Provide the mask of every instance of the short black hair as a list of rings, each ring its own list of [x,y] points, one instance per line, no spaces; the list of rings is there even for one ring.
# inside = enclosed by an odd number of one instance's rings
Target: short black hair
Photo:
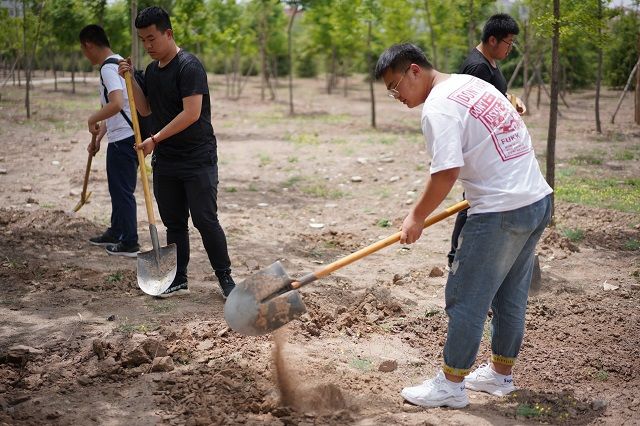
[[[426,69],[434,68],[422,50],[414,44],[407,43],[393,45],[383,52],[380,56],[375,67],[374,78],[378,81],[389,68],[393,71],[403,71],[414,63]]]
[[[79,35],[79,39],[82,44],[89,42],[97,46],[101,47],[105,47],[109,48],[110,44],[108,38],[104,29],[100,26],[95,24],[85,26],[80,32]]]
[[[137,29],[146,28],[154,24],[159,31],[164,32],[168,29],[172,29],[170,18],[168,13],[160,7],[156,6],[151,6],[140,11],[137,15],[135,21],[135,26]]]
[[[483,44],[487,42],[492,35],[498,40],[501,40],[505,38],[510,34],[519,35],[519,27],[516,21],[508,14],[500,13],[492,16],[487,20],[483,28],[482,39]]]

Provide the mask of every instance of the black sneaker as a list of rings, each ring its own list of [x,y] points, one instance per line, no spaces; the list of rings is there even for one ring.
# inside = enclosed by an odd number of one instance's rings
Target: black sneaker
[[[140,248],[138,244],[133,245],[129,246],[125,246],[122,242],[118,242],[117,244],[107,245],[106,250],[109,255],[113,255],[129,257],[137,257]]]
[[[155,297],[162,298],[166,298],[179,295],[188,294],[190,293],[187,280],[185,279],[179,281],[175,280],[167,290],[161,294]]]
[[[229,271],[219,272],[216,271],[216,275],[218,279],[220,287],[221,287],[223,295],[223,299],[227,300],[226,299],[231,292],[235,287],[235,283],[231,275],[231,270],[227,270]]]
[[[107,232],[104,232],[102,235],[90,238],[89,241],[92,244],[98,246],[106,246],[116,244],[120,241]]]

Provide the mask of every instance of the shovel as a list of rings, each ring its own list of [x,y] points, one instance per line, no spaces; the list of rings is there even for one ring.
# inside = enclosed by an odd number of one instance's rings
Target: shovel
[[[153,208],[146,171],[146,167],[143,150],[136,150],[138,158],[147,214],[149,223],[149,230],[153,249],[145,252],[139,252],[137,256],[137,279],[139,288],[144,292],[153,296],[158,296],[169,288],[177,272],[177,251],[176,244],[160,247]],[[136,146],[142,143],[139,123],[134,100],[131,72],[125,72],[125,79],[130,107]]]
[[[386,238],[357,251],[297,280],[292,280],[288,275],[279,261],[249,277],[237,285],[228,297],[224,307],[224,317],[230,328],[241,334],[253,336],[262,335],[275,330],[303,314],[306,310],[298,289],[366,256],[399,241],[402,233],[398,232]],[[468,201],[464,200],[431,217],[427,218],[424,223],[425,228],[449,216],[469,207]]]
[[[90,152],[88,156],[85,172],[84,179],[83,187],[80,200],[73,210],[74,212],[78,212],[80,208],[84,205],[89,198],[91,196],[92,192],[87,193],[88,180],[93,156]],[[97,136],[92,134],[92,145],[95,145],[96,140]]]

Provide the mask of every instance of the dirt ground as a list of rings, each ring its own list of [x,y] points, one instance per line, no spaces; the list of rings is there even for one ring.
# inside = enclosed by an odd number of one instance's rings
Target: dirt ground
[[[547,230],[538,248],[542,272],[542,287],[530,297],[525,340],[514,375],[519,392],[503,399],[470,392],[471,404],[463,410],[423,409],[403,403],[400,388],[425,380],[439,368],[447,321],[443,310],[445,266],[453,218],[430,227],[415,246],[391,246],[301,290],[309,312],[280,332],[281,378],[287,378],[286,404],[281,403],[275,377],[273,336],[245,337],[228,330],[222,317],[223,301],[196,229],[191,231],[190,295],[158,301],[137,289],[135,261],[107,256],[103,249],[89,245],[87,239],[105,230],[110,214],[103,148],[93,162],[89,187],[91,199],[77,214],[69,213],[79,199],[89,139],[84,122],[97,102],[96,80],[90,79],[73,95],[67,82],[55,93],[51,83],[39,85],[32,94],[33,119],[25,120],[22,90],[11,87],[3,89],[0,109],[0,424],[206,425],[227,424],[487,425],[492,424],[640,424],[640,324],[638,310],[640,299],[640,220],[639,215],[557,201],[555,227]],[[279,87],[277,102],[260,101],[259,80],[250,81],[241,100],[224,99],[223,77],[212,77],[212,107],[220,164],[219,215],[227,234],[235,279],[241,280],[279,259],[295,278],[394,232],[424,185],[428,162],[419,128],[420,107],[410,111],[385,96],[382,85],[376,85],[378,130],[370,128],[368,87],[357,77],[349,93],[325,94],[323,79],[295,81],[296,115],[289,118],[286,87]],[[592,91],[569,94],[559,122],[558,174],[578,155],[598,151],[606,160],[573,168],[584,175],[622,179],[640,176],[640,127],[632,123],[633,99],[628,95],[614,125],[608,123],[620,92],[605,91],[602,102],[604,135],[594,132]],[[526,117],[539,159],[544,163],[548,109],[544,95],[542,105]],[[139,231],[144,249],[151,248],[141,188],[138,184]],[[571,242],[563,230],[582,229],[585,238]],[[459,201],[462,191],[458,185],[442,207]],[[478,364],[490,355],[486,337],[478,357]],[[617,153],[633,151],[632,159]]]

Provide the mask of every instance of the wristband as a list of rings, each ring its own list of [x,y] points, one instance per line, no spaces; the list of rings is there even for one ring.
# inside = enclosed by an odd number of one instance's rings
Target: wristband
[[[151,134],[151,140],[155,143],[153,144],[157,145],[160,143],[155,139],[155,135]]]

